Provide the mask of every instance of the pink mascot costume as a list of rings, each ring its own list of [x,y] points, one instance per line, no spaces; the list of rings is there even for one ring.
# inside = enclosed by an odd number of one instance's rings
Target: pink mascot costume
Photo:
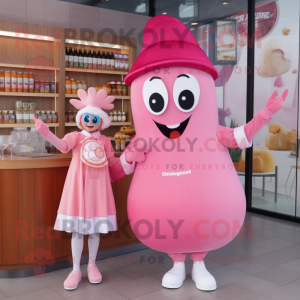
[[[116,209],[111,184],[124,176],[133,172],[135,164],[132,160],[129,164],[125,159],[125,154],[121,155],[120,159],[114,157],[114,152],[109,139],[101,134],[100,131],[110,126],[110,118],[102,109],[113,109],[113,96],[107,97],[107,93],[104,89],[98,92],[93,88],[89,88],[88,93],[80,89],[77,94],[81,100],[71,99],[70,102],[79,110],[76,117],[77,126],[83,131],[69,133],[62,140],[56,137],[43,122],[34,117],[37,131],[41,134],[59,150],[64,153],[72,150],[73,156],[66,180],[54,229],[72,233],[72,242],[73,270],[64,282],[64,287],[67,291],[76,289],[81,278],[80,263],[84,243],[83,235],[89,235],[88,242],[89,249],[88,278],[91,283],[101,283],[102,277],[95,263],[100,240],[100,233],[106,233],[117,230]],[[134,152],[129,158],[134,158]],[[137,158],[140,153],[136,153]]]
[[[139,239],[148,246],[159,251],[167,252],[174,262],[174,267],[163,276],[162,285],[167,288],[180,288],[186,278],[185,265],[185,258],[188,253],[193,261],[192,277],[198,289],[207,291],[216,289],[216,282],[213,276],[207,271],[203,260],[208,252],[219,248],[230,242],[237,234],[244,220],[246,203],[244,191],[233,166],[227,147],[235,147],[246,148],[252,145],[252,138],[282,106],[287,95],[287,90],[281,97],[275,98],[276,90],[267,102],[265,106],[249,124],[233,129],[219,126],[217,102],[214,80],[218,77],[218,73],[206,55],[199,46],[196,39],[185,25],[173,17],[160,15],[149,20],[145,27],[142,50],[125,80],[126,84],[131,86],[132,109],[137,136],[126,151],[126,159],[139,153],[139,162],[136,166],[128,197],[128,214],[131,226]]]

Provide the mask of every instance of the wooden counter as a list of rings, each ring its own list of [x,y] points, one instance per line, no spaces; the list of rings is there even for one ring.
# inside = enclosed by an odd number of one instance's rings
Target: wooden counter
[[[34,250],[38,247],[50,250],[56,262],[66,261],[71,259],[71,234],[53,230],[59,204],[64,184],[71,158],[71,154],[60,154],[56,157],[46,158],[38,158],[16,157],[12,160],[8,159],[0,162],[0,216],[1,220],[0,225],[0,272],[4,270],[17,270],[33,268],[33,265],[29,265],[25,263],[25,258],[29,251]],[[112,185],[116,206],[119,231],[101,235],[99,252],[131,245],[139,243],[132,231],[127,218],[127,196],[132,176],[126,176]],[[87,236],[85,236],[84,251],[83,255],[88,254]],[[120,153],[116,153],[115,156],[120,156]]]
[[[9,155],[5,155],[6,160],[0,160],[0,170],[12,170],[31,169],[48,168],[65,167],[69,167],[71,159],[72,159],[72,153],[70,152],[66,154],[58,154],[57,156],[49,157],[32,158],[28,157],[20,156],[14,156],[13,159],[9,159]]]

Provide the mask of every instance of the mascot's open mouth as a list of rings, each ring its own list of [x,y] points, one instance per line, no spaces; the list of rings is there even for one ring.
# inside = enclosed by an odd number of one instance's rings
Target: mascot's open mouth
[[[191,116],[184,121],[178,124],[174,125],[165,125],[158,123],[154,121],[158,128],[164,136],[170,139],[176,139],[180,137],[182,135],[186,128],[188,124],[189,120]]]

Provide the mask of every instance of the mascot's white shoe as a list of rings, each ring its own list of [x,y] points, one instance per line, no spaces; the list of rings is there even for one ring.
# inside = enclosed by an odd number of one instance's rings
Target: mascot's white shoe
[[[199,290],[206,291],[211,291],[216,290],[216,281],[214,277],[208,272],[203,261],[201,262],[195,262],[193,263],[192,274],[192,278],[196,285],[196,286]]]
[[[180,288],[182,285],[186,277],[185,264],[184,262],[176,262],[171,270],[168,271],[164,276],[162,280],[162,286],[166,288]]]

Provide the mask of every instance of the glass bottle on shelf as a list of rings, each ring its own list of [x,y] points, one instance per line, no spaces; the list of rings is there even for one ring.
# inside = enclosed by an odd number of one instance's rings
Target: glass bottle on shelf
[[[102,70],[106,70],[106,62],[105,51],[102,51]]]
[[[122,111],[121,113],[122,115],[122,122],[126,122],[126,112]]]
[[[57,123],[58,117],[57,119],[57,115],[55,111],[52,111],[52,123]]]
[[[79,69],[83,69],[84,65],[84,60],[83,56],[82,49],[79,49],[78,60],[78,67]]]
[[[40,93],[40,81],[39,80],[35,80],[35,90],[34,88],[35,92],[36,93]],[[22,80],[21,83],[21,88],[20,93],[22,90]],[[19,92],[19,88],[18,86],[18,90]],[[18,79],[19,81],[19,78]],[[19,85],[19,82],[18,83]]]
[[[68,68],[69,66],[69,52],[66,46],[65,51],[65,67]]]
[[[115,71],[115,57],[113,52],[112,51],[110,55],[111,69],[113,71]]]
[[[3,110],[3,122],[4,124],[9,123],[9,114],[7,110]]]
[[[72,78],[71,77],[72,85],[72,94],[77,94],[78,86],[76,81]]]
[[[71,94],[72,92],[72,84],[71,80],[67,77],[65,77],[65,93],[67,94]]]
[[[45,93],[45,81],[41,80],[40,83],[40,93]]]
[[[88,68],[88,57],[86,49],[84,49],[83,57],[84,63],[83,68],[86,69]]]
[[[5,92],[10,92],[11,90],[11,76],[10,71],[5,71]]]
[[[82,85],[81,81],[78,80],[77,82],[77,86],[78,90],[81,89],[83,89],[83,85]]]
[[[23,90],[23,76],[22,72],[18,72],[17,77],[18,82],[17,83],[17,92],[22,92]]]
[[[102,57],[100,51],[98,51],[97,56],[97,69],[100,70],[102,69]]]
[[[23,72],[23,92],[28,92],[29,90],[29,77],[28,72]]]
[[[74,68],[78,68],[79,59],[77,51],[77,48],[75,48],[73,56],[74,60],[73,64],[74,62]]]
[[[52,123],[52,115],[51,111],[46,111],[47,119],[46,118],[46,123]]]
[[[34,76],[33,72],[30,72],[29,75],[29,91],[30,93],[34,93]]]
[[[37,118],[42,121],[43,121],[43,118],[42,111],[36,111]]]
[[[50,93],[50,82],[49,81],[45,81],[45,93]]]
[[[51,81],[51,93],[55,93],[56,89],[56,86],[55,81]]]
[[[11,92],[17,92],[17,75],[16,71],[11,71]]]
[[[82,90],[83,88],[86,92],[87,90],[87,85],[85,81],[81,81],[82,85]]]
[[[129,56],[128,55],[124,55],[125,59],[124,60],[124,68],[127,73],[129,70]]]
[[[5,83],[4,75],[4,71],[2,70],[0,70],[0,91],[3,92],[5,91],[5,86],[4,81]]]
[[[109,52],[106,52],[106,68],[107,70],[111,70],[111,61]]]
[[[47,116],[46,111],[41,111],[42,117],[42,121],[45,123],[47,123]]]
[[[120,71],[124,72],[125,65],[124,56],[125,55],[119,55],[120,65]]]
[[[95,49],[93,52],[92,59],[92,63],[93,65],[92,66],[93,70],[97,70],[97,64],[98,66],[97,61],[97,57]]]
[[[93,62],[91,50],[89,50],[88,53],[88,69],[92,69],[93,65]]]
[[[120,122],[122,121],[122,117],[121,112],[122,111],[118,110],[117,115],[117,121]]]
[[[74,66],[74,58],[72,49],[70,46],[69,51],[69,68],[73,68]]]
[[[15,115],[13,110],[9,111],[9,123],[15,123]]]
[[[120,70],[120,67],[119,54],[115,54],[115,70],[118,71]]]

